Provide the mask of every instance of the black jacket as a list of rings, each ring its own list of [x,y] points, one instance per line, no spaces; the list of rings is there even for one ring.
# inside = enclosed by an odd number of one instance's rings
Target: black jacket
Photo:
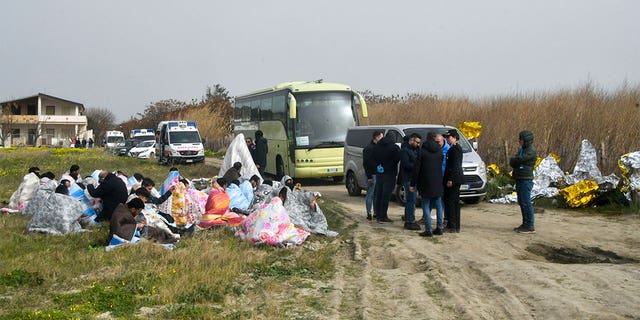
[[[373,175],[377,173],[376,168],[377,164],[374,158],[374,150],[378,145],[372,141],[363,150],[363,165],[367,178],[367,179],[371,179]]]
[[[412,174],[415,164],[420,148],[414,149],[407,141],[402,144],[400,155],[400,169],[398,177],[398,182],[403,183],[412,179]]]
[[[522,148],[520,148],[517,154],[510,159],[510,165],[513,169],[512,176],[515,179],[533,179],[533,171],[537,158],[537,152],[533,145],[533,133],[526,130],[519,133],[519,138],[524,141]]]
[[[378,143],[376,148],[374,149],[373,156],[376,166],[381,165],[384,169],[384,174],[391,174],[396,175],[398,171],[398,163],[400,159],[400,150],[393,140],[388,136],[384,136]]]
[[[96,189],[93,185],[87,185],[87,190],[92,197],[101,198],[103,202],[103,209],[100,214],[99,218],[103,220],[110,220],[113,213],[117,205],[121,203],[124,204],[128,197],[126,185],[123,181],[112,173],[109,173]]]
[[[442,197],[444,190],[442,170],[442,163],[443,155],[442,150],[435,140],[428,139],[423,144],[419,151],[419,154],[416,160],[412,176],[411,185],[418,188],[417,189],[422,198],[431,198]]]
[[[255,154],[254,162],[259,165],[263,169],[265,168],[267,164],[267,159],[268,147],[267,140],[263,137],[258,138],[260,139],[256,139],[255,144],[256,145],[254,154]]]
[[[464,181],[463,171],[462,167],[463,153],[460,145],[457,143],[450,146],[446,156],[446,163],[444,175],[444,183],[451,180],[455,184],[462,184]]]

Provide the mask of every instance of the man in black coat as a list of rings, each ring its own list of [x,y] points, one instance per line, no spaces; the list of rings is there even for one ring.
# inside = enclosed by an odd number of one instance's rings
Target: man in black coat
[[[445,186],[444,191],[444,209],[447,222],[447,232],[454,232],[458,233],[460,230],[460,204],[459,200],[460,192],[460,186],[464,180],[462,167],[463,153],[461,148],[458,143],[459,135],[456,129],[450,129],[444,134],[450,147],[447,153],[445,170],[444,175],[444,182]]]
[[[102,170],[99,175],[100,183],[97,188],[90,184],[87,187],[89,194],[93,197],[102,199],[103,207],[97,218],[98,222],[103,220],[110,221],[112,215],[118,204],[125,203],[128,197],[127,189],[125,183],[119,178],[112,173]]]
[[[416,187],[420,194],[422,201],[422,206],[423,216],[425,223],[425,231],[419,236],[430,237],[433,235],[443,235],[443,211],[441,198],[444,192],[443,181],[443,176],[441,168],[443,155],[442,150],[435,139],[435,132],[429,132],[420,150],[414,167],[410,190],[413,191]],[[431,217],[430,213],[432,205],[436,207],[437,219],[437,227],[432,234]]]
[[[376,166],[376,172],[377,178],[375,188],[375,196],[374,209],[376,213],[378,223],[389,222],[394,222],[389,218],[387,213],[391,194],[395,186],[398,169],[398,163],[400,159],[400,149],[395,143],[393,136],[387,135],[380,140],[374,149],[373,156]]]
[[[376,168],[377,164],[375,161],[373,154],[374,150],[378,143],[383,137],[383,131],[379,130],[374,130],[370,144],[366,146],[363,150],[363,165],[367,179],[367,187],[365,203],[366,207],[367,216],[367,220],[372,220],[372,208],[375,202]],[[375,208],[374,210],[374,216],[375,214]]]
[[[268,144],[266,139],[262,131],[260,130],[255,132],[255,142],[254,140],[255,146],[255,157],[254,161],[259,172],[262,177],[264,177],[264,174],[267,163]]]
[[[421,137],[418,133],[414,133],[407,137],[406,141],[402,144],[400,156],[400,168],[398,176],[398,183],[404,186],[406,198],[405,196],[404,225],[404,229],[409,230],[420,230],[420,226],[415,221],[415,208],[416,194],[410,187],[410,183],[412,179],[412,174],[419,151],[420,147]]]

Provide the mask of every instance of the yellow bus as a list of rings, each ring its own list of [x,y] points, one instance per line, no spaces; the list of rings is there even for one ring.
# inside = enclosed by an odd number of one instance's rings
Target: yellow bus
[[[296,178],[324,178],[331,177],[337,182],[343,179],[343,158],[344,140],[348,128],[359,125],[359,116],[367,118],[367,108],[363,97],[348,85],[333,83],[326,83],[319,80],[312,82],[291,82],[281,83],[269,88],[243,95],[235,98],[234,121],[234,131],[236,135],[242,133],[248,138],[254,138],[256,130],[261,130],[268,142],[267,165],[264,171],[280,179],[284,174]]]

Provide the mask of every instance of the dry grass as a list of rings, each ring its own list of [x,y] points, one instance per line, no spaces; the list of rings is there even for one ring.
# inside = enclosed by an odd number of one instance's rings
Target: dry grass
[[[482,134],[478,140],[480,153],[486,163],[496,163],[504,169],[508,166],[507,157],[516,152],[518,145],[518,132],[524,129],[532,130],[536,136],[535,143],[539,156],[543,157],[552,152],[562,156],[561,167],[566,171],[572,171],[579,153],[580,143],[583,139],[589,140],[598,150],[602,174],[617,173],[617,161],[622,154],[638,150],[640,146],[640,103],[640,85],[623,85],[611,93],[587,83],[576,89],[496,97],[475,100],[464,97],[439,97],[419,95],[409,95],[403,98],[380,103],[369,103],[370,124],[410,123],[427,123],[455,125],[464,121],[479,121],[483,127]]]

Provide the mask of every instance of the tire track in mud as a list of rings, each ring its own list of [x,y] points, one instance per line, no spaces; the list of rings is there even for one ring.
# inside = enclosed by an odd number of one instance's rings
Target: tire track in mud
[[[348,217],[359,225],[353,232],[352,246],[353,255],[348,259],[340,259],[335,287],[341,287],[340,315],[347,318],[362,319],[478,319],[513,318],[526,319],[531,318],[530,307],[522,302],[504,286],[483,271],[481,265],[473,261],[458,261],[461,257],[442,252],[441,237],[426,239],[418,236],[416,232],[397,230],[397,226],[382,225],[355,217]],[[487,299],[494,303],[486,304]]]

